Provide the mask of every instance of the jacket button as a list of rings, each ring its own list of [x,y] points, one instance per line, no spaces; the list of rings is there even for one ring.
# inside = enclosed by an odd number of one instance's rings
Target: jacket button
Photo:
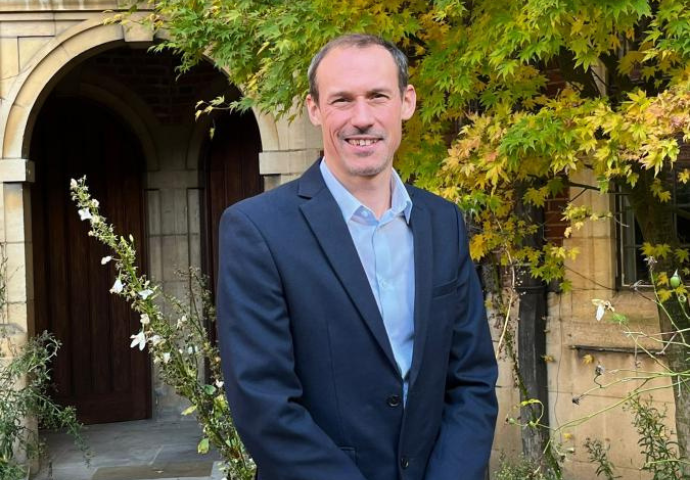
[[[396,407],[400,405],[401,401],[400,396],[398,395],[392,395],[388,397],[387,402],[390,407]]]
[[[406,456],[402,456],[400,460],[400,464],[402,468],[403,469],[407,469],[409,466],[409,460]]]

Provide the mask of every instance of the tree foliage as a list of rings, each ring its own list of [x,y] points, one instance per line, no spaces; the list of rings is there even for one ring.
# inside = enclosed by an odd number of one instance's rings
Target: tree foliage
[[[154,48],[172,48],[183,56],[182,72],[205,56],[227,71],[231,81],[241,88],[245,96],[232,106],[242,109],[254,108],[280,115],[295,115],[307,91],[306,69],[313,54],[330,39],[344,32],[365,32],[385,36],[405,50],[411,60],[411,81],[418,93],[419,111],[406,125],[406,136],[396,163],[403,176],[460,204],[482,229],[470,242],[473,258],[499,258],[503,265],[527,263],[533,275],[546,281],[564,278],[563,261],[579,252],[566,246],[526,241],[540,228],[515,210],[515,205],[542,207],[547,200],[573,189],[623,194],[628,198],[650,251],[659,252],[657,272],[685,271],[688,256],[674,226],[676,216],[690,218],[690,212],[676,208],[671,200],[673,182],[689,182],[690,169],[676,167],[681,142],[690,140],[690,2],[686,0],[508,0],[500,2],[486,0],[138,0],[130,10],[140,9],[155,29],[165,29],[167,39]],[[563,210],[567,236],[587,222],[612,216],[571,202]],[[687,351],[669,348],[669,362],[678,372],[688,369]],[[675,323],[660,319],[664,331],[689,328],[686,317],[671,314]],[[681,418],[677,424],[683,453],[690,437],[690,420]],[[676,389],[677,401],[688,405],[689,387]],[[680,408],[678,417],[690,416]]]

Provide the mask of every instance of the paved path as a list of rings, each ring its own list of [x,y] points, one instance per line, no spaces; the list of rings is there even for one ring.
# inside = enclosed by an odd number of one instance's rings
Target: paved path
[[[49,451],[49,460],[44,460],[41,471],[30,478],[37,480],[147,480],[153,479],[178,480],[218,480],[222,478],[214,461],[220,459],[216,453],[201,455],[197,453],[196,446],[201,437],[200,428],[194,421],[162,422],[149,420],[86,426],[83,434],[93,453],[89,467],[84,462],[83,456],[70,437],[63,433],[47,433],[43,435],[47,442]]]

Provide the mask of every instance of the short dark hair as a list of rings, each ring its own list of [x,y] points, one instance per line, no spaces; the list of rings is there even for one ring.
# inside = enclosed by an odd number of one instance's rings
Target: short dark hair
[[[327,54],[332,50],[341,47],[350,47],[365,48],[371,46],[380,46],[386,49],[391,55],[396,64],[398,71],[398,78],[399,88],[402,96],[408,84],[408,61],[406,55],[394,44],[380,37],[366,34],[347,34],[335,38],[327,43],[312,59],[308,70],[309,92],[313,99],[318,103],[319,97],[317,81],[316,75],[318,67]]]

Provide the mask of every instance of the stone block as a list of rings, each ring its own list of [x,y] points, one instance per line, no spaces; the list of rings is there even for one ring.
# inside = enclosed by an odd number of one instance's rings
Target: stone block
[[[497,383],[501,388],[510,389],[515,389],[515,384],[512,361],[509,360],[506,355],[498,358],[499,373]]]
[[[262,149],[264,152],[280,150],[279,138],[277,128],[273,116],[261,112],[257,110],[253,110],[259,129],[261,138]]]
[[[0,78],[4,79],[16,76],[19,72],[19,56],[18,41],[16,37],[12,37],[10,38],[0,38]],[[1,29],[2,23],[1,22],[0,27]]]
[[[0,37],[40,36],[49,37],[55,36],[55,25],[53,21],[30,20],[26,21],[0,22]]]
[[[35,56],[28,61],[25,69],[31,68],[36,65],[31,77],[31,81],[28,81],[23,84],[15,100],[13,107],[17,105],[31,108],[34,104],[39,96],[43,91],[47,82],[55,76],[74,56],[60,46],[52,50],[47,56],[43,57]],[[21,157],[21,154],[14,154],[13,157]],[[9,156],[6,149],[5,157]]]
[[[596,465],[588,461],[575,461],[568,459],[563,464],[564,479],[596,479],[601,478],[596,476]],[[616,469],[615,473],[618,480],[649,480],[651,477],[645,475],[636,468],[628,466],[619,465],[615,465]]]
[[[151,189],[162,189],[160,190],[198,188],[199,184],[199,173],[196,169],[178,170],[171,170],[167,169],[165,170],[151,171],[147,173],[147,187]]]
[[[280,175],[263,175],[264,183],[264,191],[268,191],[280,185]]]
[[[29,297],[28,295],[27,268],[29,268],[26,248],[26,244],[22,243],[7,243],[6,248],[7,262],[6,266],[7,270],[7,300],[9,303],[20,302],[26,302]]]
[[[143,24],[142,21],[145,16],[145,13],[137,13],[130,18],[130,22],[124,25],[124,38],[126,43],[143,43],[145,44],[153,42],[154,31],[150,27]]]
[[[96,28],[90,28],[87,35],[79,35],[68,38],[62,43],[62,47],[71,59],[94,47],[103,45],[120,40],[124,40],[124,34],[123,27],[118,24],[103,25],[99,24]]]
[[[293,174],[298,175],[304,172],[310,166],[311,166],[318,157],[318,151],[312,150],[299,150],[295,151],[262,152],[259,159],[260,171],[262,175],[269,175],[274,174],[289,175]]]
[[[189,258],[190,266],[195,268],[202,269],[202,249],[201,234],[189,234]]]
[[[4,79],[0,77],[0,114],[6,113],[2,109],[3,101],[7,98],[9,94],[12,89],[13,85],[17,78],[17,76],[12,76]],[[2,144],[2,139],[0,136],[0,147]]]
[[[9,323],[19,327],[24,332],[29,331],[29,302],[15,302],[7,304],[6,309],[7,315],[5,319],[6,323]]]
[[[611,238],[589,238],[572,238],[564,241],[564,246],[568,248],[577,248],[580,252],[574,260],[569,258],[565,260],[566,278],[572,282],[573,289],[580,290],[588,290],[600,288],[606,288],[610,290],[615,290],[616,280],[615,275],[617,258],[615,240]]]
[[[200,234],[201,230],[201,195],[203,194],[203,190],[193,188],[187,190],[188,219],[187,221],[189,234]]]
[[[187,216],[187,200],[186,189],[174,189],[164,190],[160,190],[161,218],[161,233],[164,235],[180,235],[188,233]]]
[[[189,267],[190,262],[189,255],[189,243],[187,235],[166,235],[161,238],[162,253],[161,253],[164,260],[162,267],[162,280],[167,283],[171,282],[180,281],[176,271],[185,270]]]
[[[549,364],[549,391],[565,395],[571,402],[574,398],[582,405],[587,402],[593,396],[609,398],[613,400],[626,397],[636,388],[659,388],[669,384],[668,379],[651,380],[645,384],[642,379],[651,378],[654,373],[661,373],[663,369],[651,359],[643,354],[636,356],[630,353],[606,352],[591,350],[575,350],[563,348],[560,356],[556,358],[554,363]],[[597,368],[604,372],[597,376]]]
[[[4,184],[3,193],[4,219],[4,236],[6,242],[30,242],[31,238],[30,211],[31,213],[30,200],[30,192],[27,184],[17,183],[12,183],[8,184]],[[0,160],[0,165],[4,162]]]
[[[56,36],[60,35],[82,22],[84,20],[59,20],[58,21],[56,17],[55,26],[55,30]]]
[[[24,159],[9,158],[0,160],[0,181],[6,183],[29,182],[33,182],[35,177],[35,167],[34,162]]]
[[[568,457],[568,461],[589,463],[584,443],[588,438],[612,441],[609,453],[609,458],[615,465],[637,468],[643,464],[643,457],[638,453],[639,449],[637,445],[638,436],[632,423],[634,417],[632,412],[619,406],[613,406],[610,398],[593,396],[575,408],[569,400],[551,395],[550,399],[551,407],[551,424],[555,427],[560,427],[563,434],[567,433],[572,435],[574,450]],[[657,404],[663,409],[665,404]],[[668,418],[669,426],[673,419]]]
[[[160,192],[159,190],[146,190],[146,197],[147,212],[148,234],[151,236],[156,236],[161,234],[161,215]]]
[[[37,52],[50,42],[51,38],[49,37],[22,37],[18,39],[19,45],[19,67],[23,70],[29,63]]]
[[[301,111],[292,110],[289,114],[298,114],[291,123],[285,118],[277,121],[276,125],[279,137],[280,145],[280,150],[296,150],[313,149],[318,151],[322,149],[322,139],[321,128],[313,125],[309,119],[308,113],[305,106]]]
[[[64,10],[67,11],[87,11],[92,10],[101,11],[105,9],[113,9],[118,8],[119,4],[118,0],[22,0],[3,0],[0,3],[0,12],[26,12],[36,17],[40,16],[42,11]]]
[[[148,274],[151,279],[157,282],[162,282],[163,276],[162,237],[158,235],[148,237],[148,250],[147,254],[148,258]]]
[[[4,360],[8,361],[12,358],[18,355],[19,351],[27,342],[29,337],[26,330],[23,326],[12,323],[6,323],[4,324],[0,324],[0,360]]]
[[[301,173],[296,173],[294,174],[281,174],[280,177],[280,185],[282,185],[294,180],[298,179],[301,175]]]

